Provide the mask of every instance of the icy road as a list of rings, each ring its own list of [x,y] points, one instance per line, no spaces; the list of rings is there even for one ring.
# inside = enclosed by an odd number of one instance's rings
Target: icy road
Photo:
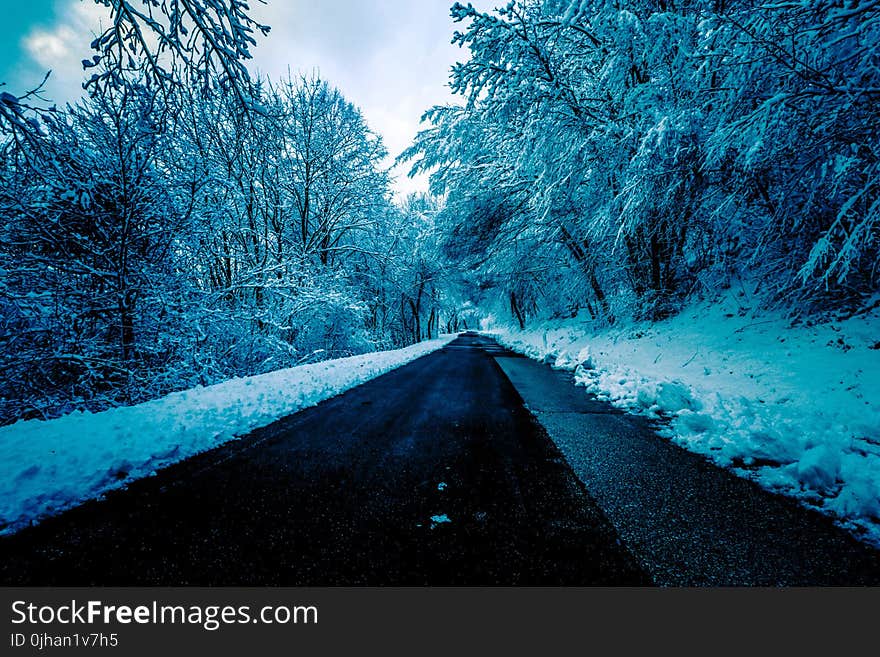
[[[880,584],[880,553],[854,540],[825,517],[765,491],[656,436],[649,424],[589,398],[563,373],[513,354],[483,336],[464,335],[440,350],[313,407],[290,416],[245,437],[162,470],[159,474],[0,540],[0,583],[18,585],[385,585],[458,584],[579,585]]]

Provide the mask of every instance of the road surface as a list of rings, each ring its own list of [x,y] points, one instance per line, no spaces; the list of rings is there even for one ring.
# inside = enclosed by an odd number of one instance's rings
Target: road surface
[[[650,583],[548,437],[523,406],[515,390],[478,337],[465,337],[441,350],[232,443],[169,468],[99,502],[92,502],[0,542],[0,573],[5,584],[100,585],[208,585],[643,584]]]
[[[332,399],[143,480],[0,541],[0,582],[9,585],[490,585],[864,584],[880,582],[877,553],[857,542],[822,517],[768,493],[660,439],[646,423],[590,399],[563,374],[508,352],[487,338],[466,334],[446,347]]]

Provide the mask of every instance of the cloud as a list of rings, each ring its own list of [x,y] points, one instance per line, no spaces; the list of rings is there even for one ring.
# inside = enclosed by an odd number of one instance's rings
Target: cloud
[[[35,79],[41,79],[45,72],[51,70],[52,74],[47,82],[45,95],[60,103],[77,101],[83,94],[82,84],[86,77],[80,61],[93,55],[89,44],[100,30],[102,22],[106,23],[109,17],[107,8],[90,1],[85,3],[80,0],[59,0],[56,7],[57,20],[54,25],[47,27],[36,27],[26,34],[22,40],[23,50],[29,59],[19,74],[20,79],[27,76],[28,80],[19,80],[22,87],[32,88]]]
[[[268,37],[260,37],[253,53],[252,70],[277,78],[292,74],[318,71],[362,110],[370,127],[382,136],[390,153],[388,163],[410,144],[418,130],[420,117],[427,108],[454,100],[446,86],[450,66],[462,55],[450,42],[454,27],[449,16],[450,0],[333,0],[325,2],[310,0],[269,0],[267,4],[251,3],[253,17],[273,27]],[[109,18],[108,9],[90,0],[57,0],[54,25],[33,29],[22,41],[31,63],[20,71],[30,85],[50,68],[53,73],[47,85],[47,96],[61,103],[79,99],[85,75],[79,61],[90,56],[89,43]],[[398,195],[427,188],[424,176],[414,181],[406,179],[404,168],[398,167],[392,172],[397,178],[396,189]]]
[[[35,30],[25,38],[24,43],[27,52],[38,64],[47,68],[51,68],[72,56],[73,47],[79,39],[75,32],[66,26],[60,26],[53,31]]]
[[[375,0],[369,3],[356,0],[315,3],[307,0],[273,1],[267,5],[253,4],[255,17],[272,26],[272,33],[254,49],[254,68],[273,77],[285,76],[289,68],[293,73],[319,70],[322,76],[340,89],[346,97],[360,107],[370,127],[382,136],[391,154],[389,162],[412,142],[419,129],[420,117],[429,107],[455,101],[447,86],[450,66],[463,55],[458,48],[450,44],[454,26],[449,15],[450,0]],[[406,179],[406,167],[397,167],[391,172],[398,178],[395,186],[398,196],[427,189],[426,178]]]

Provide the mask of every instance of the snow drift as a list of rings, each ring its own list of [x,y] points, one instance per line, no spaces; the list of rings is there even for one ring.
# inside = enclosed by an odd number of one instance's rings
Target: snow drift
[[[594,332],[589,322],[578,319],[551,321],[526,329],[497,329],[492,332],[506,346],[558,368],[573,370],[575,382],[597,397],[632,412],[664,420],[660,434],[772,490],[789,495],[832,516],[863,540],[880,546],[880,349],[877,310],[838,322],[793,327],[781,316],[751,316],[723,306],[696,306],[671,319],[653,324],[645,323]]]
[[[446,336],[398,350],[366,354],[285,369],[251,377],[234,379],[215,385],[186,390],[134,406],[117,408],[93,414],[79,412],[50,421],[28,420],[0,428],[0,533],[11,533],[30,522],[58,512],[144,476],[154,474],[156,470],[216,446],[331,397],[440,348],[457,336]]]

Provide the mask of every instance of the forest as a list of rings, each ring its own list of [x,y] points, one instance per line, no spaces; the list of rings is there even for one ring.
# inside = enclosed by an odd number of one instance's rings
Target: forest
[[[534,315],[588,313],[599,322],[670,316],[696,295],[707,296],[743,277],[755,285],[764,303],[789,306],[793,317],[826,312],[857,312],[870,303],[878,288],[878,95],[880,91],[880,2],[811,0],[762,3],[739,0],[614,2],[569,1],[513,2],[490,14],[456,3],[451,15],[464,26],[454,37],[470,55],[452,70],[451,85],[464,102],[459,106],[435,107],[426,115],[431,124],[407,153],[417,171],[432,171],[434,187],[448,199],[441,221],[449,256],[472,273],[476,288],[488,292],[524,327]]]
[[[113,19],[84,64],[87,95],[75,105],[56,107],[43,99],[39,88],[0,96],[0,423],[133,404],[179,390],[325,359],[399,347],[475,325],[489,315],[525,328],[533,321],[586,314],[599,326],[662,320],[733,285],[749,285],[765,307],[782,308],[795,323],[859,314],[878,306],[880,3],[872,0],[689,1],[521,0],[487,12],[458,2],[450,10],[462,60],[451,69],[450,85],[460,102],[427,110],[417,141],[398,158],[431,177],[432,193],[393,200],[382,139],[341,91],[315,73],[268,80],[248,73],[249,50],[271,34],[237,0],[97,0]]]
[[[93,411],[154,398],[168,392],[315,361],[407,345],[458,328],[454,283],[439,269],[434,224],[439,202],[421,194],[392,204],[383,142],[341,92],[316,74],[279,80],[252,79],[243,63],[257,27],[242,10],[230,18],[225,1],[183,2],[158,23],[138,10],[138,2],[112,4],[115,24],[92,44],[98,54],[82,63],[90,75],[85,100],[63,109],[40,104],[39,89],[19,98],[5,92],[0,101],[3,141],[0,190],[0,366],[0,423],[31,417],[49,418],[81,408]],[[196,25],[203,35],[187,37],[180,25]]]

